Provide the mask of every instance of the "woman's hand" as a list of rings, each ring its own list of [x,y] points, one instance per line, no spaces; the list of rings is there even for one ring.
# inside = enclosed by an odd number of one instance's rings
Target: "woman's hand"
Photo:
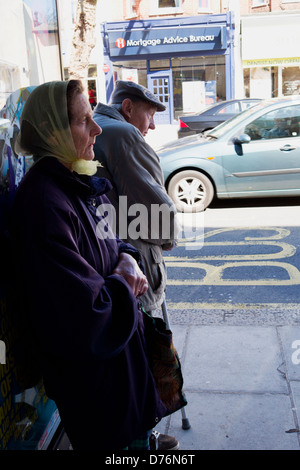
[[[131,288],[135,297],[140,296],[144,294],[148,289],[148,283],[145,275],[143,274],[136,261],[133,257],[126,253],[121,253],[119,259],[118,263],[116,267],[113,272],[115,274],[121,275],[127,282]]]

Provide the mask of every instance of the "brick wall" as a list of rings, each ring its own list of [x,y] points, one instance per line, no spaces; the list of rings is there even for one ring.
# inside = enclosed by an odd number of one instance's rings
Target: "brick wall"
[[[270,12],[276,12],[293,11],[297,10],[300,11],[300,2],[286,2],[283,0],[266,0],[265,5],[258,6],[254,6],[255,2],[252,0],[240,0],[240,10],[241,15],[248,14],[256,14]]]
[[[199,0],[183,0],[182,5],[182,13],[170,15],[164,14],[162,13],[157,17],[162,18],[167,17],[194,16],[198,16],[204,14],[220,13],[220,6],[223,2],[219,0],[210,0],[211,7],[208,11],[203,11],[199,10]],[[150,6],[154,3],[153,0],[136,0],[137,19],[143,19],[154,18],[153,10]],[[126,12],[126,0],[123,0],[124,12]]]
[[[240,15],[256,14],[272,12],[279,12],[300,10],[300,2],[292,2],[288,3],[283,0],[266,0],[265,4],[258,6],[252,6],[256,3],[252,0],[240,0]],[[198,16],[204,14],[214,14],[229,11],[229,0],[211,0],[210,3],[211,8],[207,11],[203,11],[199,10],[199,0],[183,0],[182,5],[182,13],[171,15],[160,14],[157,18],[188,16]],[[157,17],[153,13],[153,9],[150,8],[153,3],[153,0],[136,0],[136,6],[137,14],[136,19],[144,19],[153,18]],[[128,17],[128,12],[126,12],[126,0],[123,0],[123,11],[120,11],[118,20],[121,21]]]

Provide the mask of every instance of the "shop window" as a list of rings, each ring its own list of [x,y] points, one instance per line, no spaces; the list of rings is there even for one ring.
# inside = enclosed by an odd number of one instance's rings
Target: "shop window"
[[[172,58],[173,95],[175,119],[183,113],[189,113],[198,112],[206,106],[226,99],[225,60],[224,56],[215,56],[213,57],[200,57],[178,58]]]
[[[282,94],[285,96],[293,95],[297,95],[300,94],[300,67],[283,67],[282,70]]]
[[[149,70],[152,71],[156,71],[169,70],[170,68],[170,60],[168,59],[163,59],[159,60],[150,60],[149,63]]]
[[[141,60],[135,61],[134,60],[130,61],[114,62],[113,67],[114,75],[114,79],[117,80],[133,81],[134,82],[147,87],[147,66],[146,61]]]
[[[244,71],[244,94],[245,98],[249,98],[250,96],[250,70],[249,68],[245,68]]]
[[[50,0],[43,2],[36,0],[23,0],[23,5],[26,43],[28,58],[28,75],[30,83],[40,83],[54,80],[61,76],[61,69],[58,32],[58,24],[56,4],[55,0]]]
[[[289,66],[284,67],[282,66],[274,66],[270,67],[254,67],[250,69],[244,69],[244,83],[245,97],[258,98],[266,99],[267,98],[294,95],[300,94],[300,66],[293,67]]]
[[[25,4],[29,7],[32,17],[32,32],[40,43],[41,45],[45,47],[54,45],[58,45],[58,33],[57,16],[56,5],[54,0],[50,0],[47,5],[33,0],[23,0]]]

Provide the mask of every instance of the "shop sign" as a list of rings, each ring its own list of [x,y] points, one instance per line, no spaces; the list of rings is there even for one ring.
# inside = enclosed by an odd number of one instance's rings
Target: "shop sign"
[[[108,32],[110,53],[111,57],[121,56],[144,55],[164,53],[199,51],[208,51],[218,49],[226,49],[227,45],[226,40],[226,26],[218,26],[216,27],[203,27],[181,28],[158,29],[144,30],[135,30],[112,32]]]
[[[277,66],[286,66],[291,65],[300,66],[300,57],[292,57],[288,58],[281,58],[261,59],[257,59],[243,60],[243,67],[247,68],[248,67],[256,67]]]

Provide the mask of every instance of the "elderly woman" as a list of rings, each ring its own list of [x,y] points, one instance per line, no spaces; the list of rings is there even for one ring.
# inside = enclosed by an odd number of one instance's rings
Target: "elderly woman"
[[[31,332],[25,341],[34,345],[48,396],[56,402],[64,426],[74,449],[115,450],[134,447],[133,441],[141,439],[147,449],[147,433],[167,412],[159,398],[146,356],[142,322],[138,308],[137,296],[147,292],[147,281],[139,266],[139,253],[131,246],[114,237],[98,237],[96,229],[101,217],[96,210],[99,205],[108,203],[105,193],[111,188],[108,181],[91,175],[96,172],[93,149],[95,138],[102,129],[92,120],[90,104],[80,81],[72,80],[68,82],[49,82],[34,89],[25,104],[21,119],[21,129],[16,146],[19,154],[34,154],[35,163],[24,178],[17,192],[12,213],[11,233],[15,257],[14,261],[16,281],[20,287],[18,294],[21,301],[23,321]]]

